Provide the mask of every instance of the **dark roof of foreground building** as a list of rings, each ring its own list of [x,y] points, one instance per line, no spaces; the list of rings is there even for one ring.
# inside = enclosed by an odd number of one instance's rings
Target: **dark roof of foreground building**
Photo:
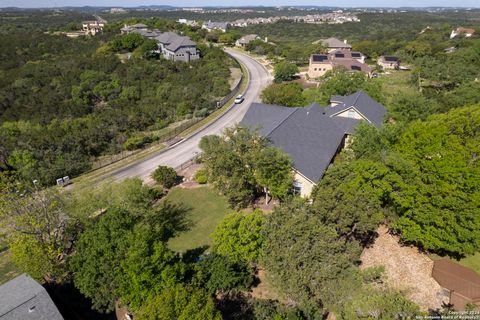
[[[48,294],[44,287],[27,275],[23,274],[0,286],[0,320],[18,320],[22,319],[45,320],[64,320]]]
[[[339,103],[332,108],[327,108],[329,114],[334,115],[351,108],[352,106],[358,112],[369,122],[373,124],[378,127],[382,124],[386,111],[384,106],[373,99],[369,95],[362,91],[359,91],[355,93],[347,96],[339,96],[335,95],[331,97],[331,104]]]
[[[480,300],[480,275],[472,270],[448,259],[435,260],[432,272],[433,277],[442,287],[460,294],[476,302]]]
[[[260,134],[268,139],[275,146],[281,149],[290,156],[297,171],[314,183],[318,182],[321,178],[342,144],[345,134],[352,134],[359,120],[338,115],[353,108],[367,121],[377,126],[381,125],[386,109],[361,91],[349,96],[336,96],[336,103],[326,107],[315,104],[306,107],[294,108],[254,103],[249,108],[239,125],[254,129],[258,129]]]

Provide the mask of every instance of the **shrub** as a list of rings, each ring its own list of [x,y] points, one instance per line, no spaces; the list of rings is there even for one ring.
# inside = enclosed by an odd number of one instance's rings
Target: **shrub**
[[[166,188],[170,188],[174,185],[177,180],[177,175],[176,171],[172,168],[167,166],[160,166],[153,172],[152,176],[154,180],[158,183],[163,185]]]
[[[206,170],[204,169],[200,169],[196,172],[195,177],[195,181],[200,184],[206,184],[208,180],[207,177]]]
[[[152,140],[149,136],[137,135],[131,137],[126,140],[124,144],[124,148],[127,150],[133,150],[141,148],[152,141]]]

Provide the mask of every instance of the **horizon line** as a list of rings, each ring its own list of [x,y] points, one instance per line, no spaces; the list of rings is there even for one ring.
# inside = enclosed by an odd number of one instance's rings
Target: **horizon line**
[[[52,9],[73,8],[77,9],[86,8],[117,8],[132,9],[146,7],[164,7],[181,9],[184,8],[201,8],[199,9],[212,8],[238,9],[245,8],[279,8],[283,7],[288,8],[299,8],[303,7],[312,8],[324,8],[355,9],[427,9],[432,8],[443,9],[480,9],[480,6],[476,7],[470,6],[395,6],[397,7],[389,6],[332,6],[324,5],[326,6],[308,5],[286,5],[264,6],[260,5],[242,6],[186,6],[164,5],[150,4],[143,4],[145,5],[127,6],[114,6],[108,5],[104,6],[98,5],[70,6],[72,5],[58,6],[47,6],[29,7],[7,6],[4,7],[0,6],[0,9]]]

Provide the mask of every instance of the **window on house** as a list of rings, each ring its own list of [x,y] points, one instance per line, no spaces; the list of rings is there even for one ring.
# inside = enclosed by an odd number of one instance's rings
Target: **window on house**
[[[348,112],[348,118],[355,118],[356,114],[356,112],[352,109],[351,108]]]
[[[302,183],[299,181],[295,180],[293,184],[293,188],[292,191],[294,195],[300,195],[301,193],[302,187]]]

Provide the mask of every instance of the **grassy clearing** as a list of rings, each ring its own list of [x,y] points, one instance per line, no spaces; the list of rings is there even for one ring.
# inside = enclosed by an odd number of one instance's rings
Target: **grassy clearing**
[[[457,261],[457,260],[450,258],[451,260],[460,264],[464,266],[472,269],[478,273],[480,274],[480,252],[477,252],[477,253],[471,256],[466,257]],[[445,258],[446,257],[441,257],[437,255],[431,253],[430,257],[431,259],[436,260]]]
[[[175,188],[170,191],[165,200],[169,201],[174,204],[181,204],[191,209],[187,217],[192,224],[191,229],[170,240],[169,247],[173,250],[181,252],[207,245],[211,245],[211,240],[210,236],[218,222],[228,213],[233,211],[228,208],[228,204],[226,199],[207,186],[191,189]]]
[[[389,74],[380,74],[379,80],[382,84],[382,91],[386,93],[387,99],[387,105],[399,92],[408,93],[413,93],[418,90],[412,85],[411,81],[412,71],[401,71],[389,70]]]
[[[2,243],[0,243],[0,284],[2,284],[14,278],[15,277],[20,274],[20,271],[16,268],[11,260],[11,254],[7,248],[2,245]]]
[[[478,273],[480,274],[480,252],[477,252],[476,254],[462,259],[458,262],[461,264],[466,267],[470,268],[474,270]]]

